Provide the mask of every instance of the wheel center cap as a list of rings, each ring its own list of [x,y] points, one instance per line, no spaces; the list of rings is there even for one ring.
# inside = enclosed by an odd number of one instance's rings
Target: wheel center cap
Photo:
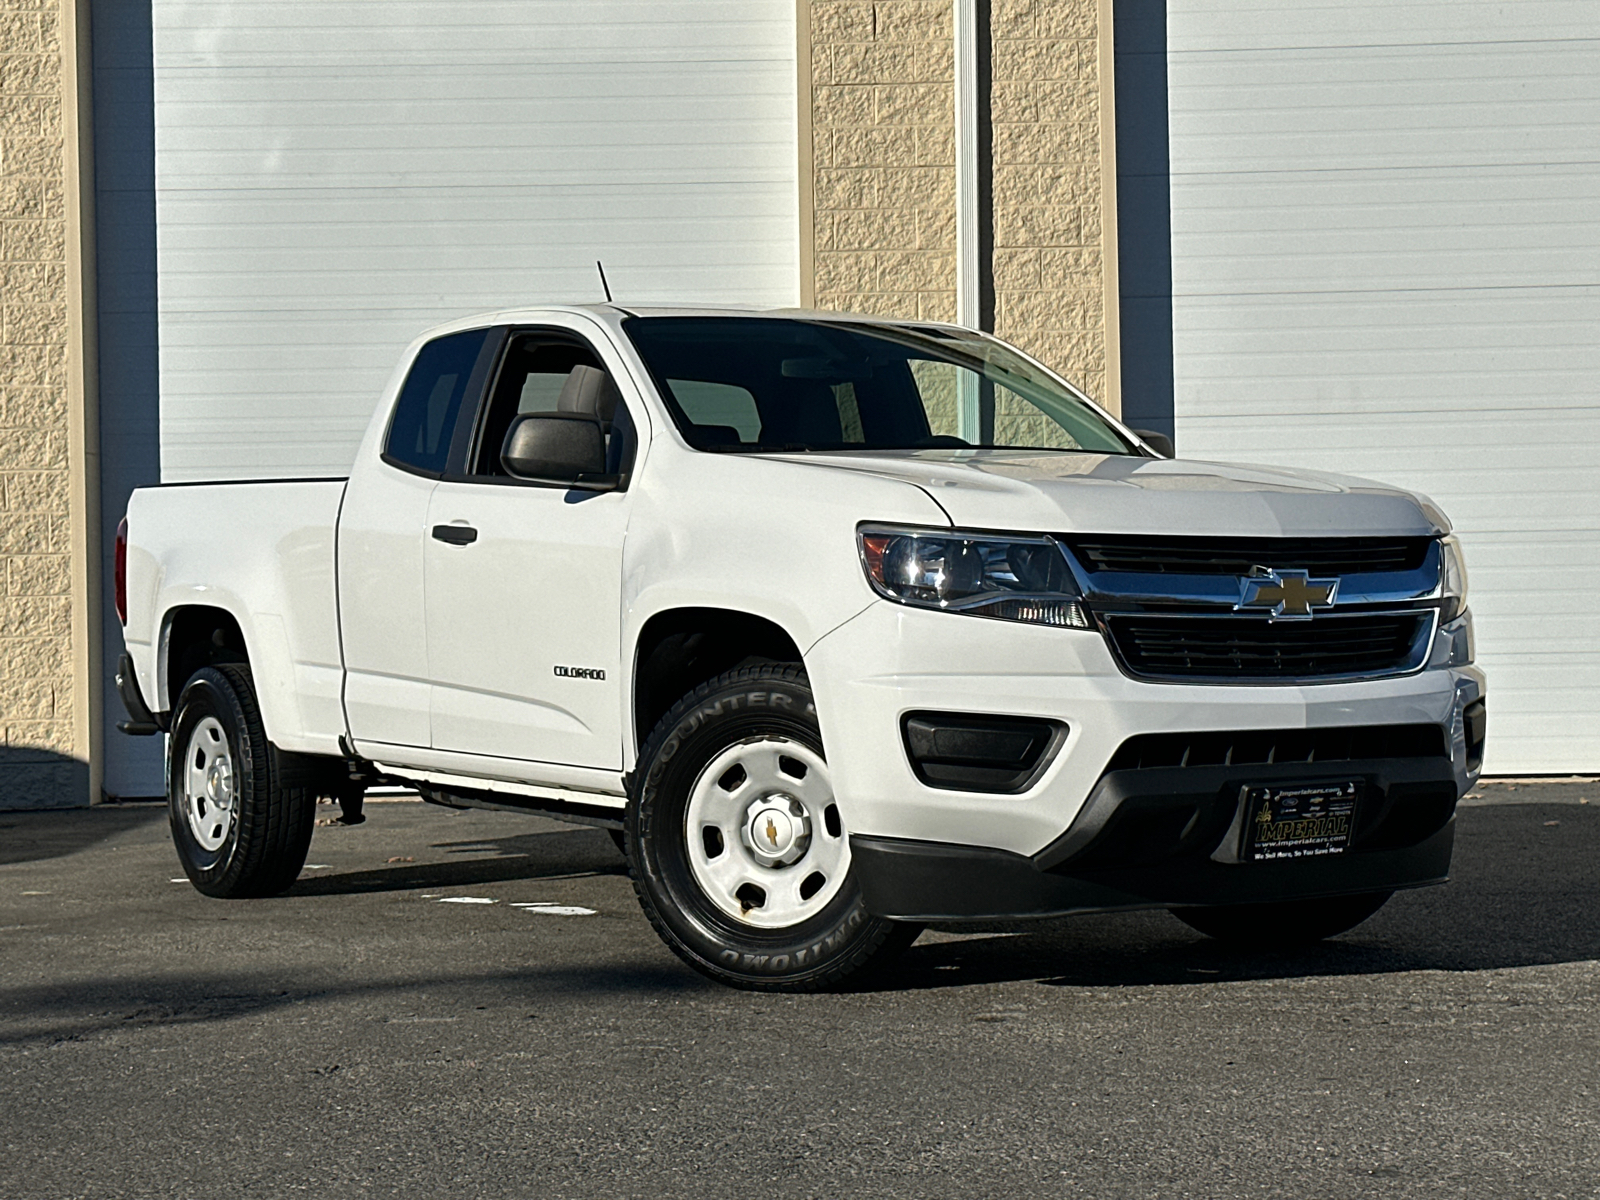
[[[749,829],[749,836],[754,847],[764,856],[780,857],[787,853],[794,843],[796,832],[793,819],[787,811],[775,806],[763,806],[752,818]]]
[[[231,792],[231,774],[226,763],[219,760],[211,765],[207,773],[206,788],[208,799],[220,805],[225,804],[229,801]]]

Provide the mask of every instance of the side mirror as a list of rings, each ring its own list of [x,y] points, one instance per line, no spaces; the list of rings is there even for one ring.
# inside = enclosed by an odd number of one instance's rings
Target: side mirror
[[[501,464],[511,477],[536,482],[604,490],[617,486],[616,476],[606,476],[606,449],[601,423],[597,418],[576,413],[537,413],[518,416],[510,426],[501,452]]]
[[[1170,459],[1175,457],[1175,448],[1173,439],[1161,433],[1148,430],[1136,429],[1132,431],[1147,443],[1149,447],[1157,451],[1161,456]]]

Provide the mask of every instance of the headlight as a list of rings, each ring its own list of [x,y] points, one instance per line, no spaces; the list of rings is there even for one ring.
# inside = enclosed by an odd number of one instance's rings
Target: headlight
[[[1450,622],[1466,608],[1468,581],[1467,572],[1459,541],[1453,534],[1441,539],[1441,622]]]
[[[908,605],[1051,626],[1084,629],[1092,628],[1061,547],[1050,538],[1003,538],[976,534],[917,531],[868,526],[858,530],[860,554],[868,578],[874,590],[889,600]]]

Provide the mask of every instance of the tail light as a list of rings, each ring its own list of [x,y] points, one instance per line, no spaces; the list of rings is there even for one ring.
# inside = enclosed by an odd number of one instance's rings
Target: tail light
[[[116,532],[114,562],[114,602],[119,621],[124,627],[127,623],[127,598],[126,575],[127,541],[128,527],[126,517],[120,521]]]

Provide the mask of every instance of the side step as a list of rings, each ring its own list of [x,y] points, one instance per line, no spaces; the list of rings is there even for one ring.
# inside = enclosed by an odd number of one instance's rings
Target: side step
[[[443,789],[431,784],[413,784],[409,781],[398,781],[404,786],[415,786],[422,799],[429,803],[456,809],[481,809],[543,816],[576,824],[621,832],[624,823],[620,810],[594,805],[588,805],[550,797],[526,796],[497,792],[479,791],[454,787]]]

